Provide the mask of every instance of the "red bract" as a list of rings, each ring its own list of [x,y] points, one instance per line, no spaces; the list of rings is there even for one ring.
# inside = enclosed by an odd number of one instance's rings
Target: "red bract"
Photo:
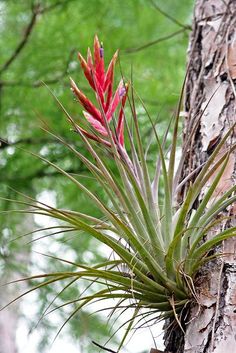
[[[128,91],[128,86],[123,83],[123,80],[121,80],[114,94],[113,92],[114,70],[119,51],[116,51],[110,63],[106,72],[104,68],[104,51],[103,47],[100,43],[97,36],[94,37],[94,59],[89,48],[88,47],[87,62],[79,52],[78,57],[85,76],[91,87],[95,93],[98,106],[97,108],[79,89],[73,80],[71,80],[71,88],[76,97],[85,110],[83,112],[84,116],[95,130],[104,137],[108,138],[108,125],[118,108],[120,107],[117,113],[118,119],[117,125],[115,133],[110,132],[116,145],[124,146],[124,108]],[[87,137],[110,146],[110,141],[87,132],[78,126],[81,132],[87,136]]]

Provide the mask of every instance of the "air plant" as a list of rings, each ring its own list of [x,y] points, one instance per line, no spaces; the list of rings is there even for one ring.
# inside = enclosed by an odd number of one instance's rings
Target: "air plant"
[[[80,231],[79,236],[83,242],[83,233],[92,237],[107,245],[116,256],[101,263],[88,265],[71,263],[68,259],[57,259],[77,267],[76,271],[35,275],[21,280],[45,279],[29,291],[67,279],[76,282],[83,278],[93,283],[98,283],[102,286],[97,292],[85,294],[63,305],[72,303],[77,305],[67,321],[75,315],[84,307],[93,302],[117,298],[117,303],[112,312],[124,307],[133,309],[133,314],[126,323],[127,329],[118,349],[122,347],[128,334],[137,320],[148,319],[154,313],[160,320],[173,317],[178,321],[182,311],[187,304],[197,300],[194,285],[196,275],[201,267],[215,256],[210,251],[224,240],[236,235],[236,227],[220,231],[213,239],[205,240],[205,235],[222,219],[218,216],[236,201],[236,185],[217,198],[213,198],[214,193],[227,166],[229,155],[235,149],[235,145],[229,147],[222,153],[224,147],[232,132],[232,127],[222,138],[206,162],[182,181],[181,174],[188,149],[190,135],[183,147],[181,160],[176,168],[176,154],[181,96],[176,115],[173,121],[173,137],[171,146],[166,146],[166,139],[161,140],[147,111],[147,117],[152,128],[158,154],[154,178],[151,178],[143,146],[135,104],[135,93],[132,83],[125,85],[123,77],[115,92],[113,88],[114,82],[114,71],[118,53],[115,53],[106,72],[104,68],[104,50],[97,37],[94,39],[94,59],[89,49],[86,61],[79,53],[79,58],[84,75],[95,94],[96,104],[89,100],[71,79],[71,89],[79,103],[85,108],[83,114],[91,129],[84,129],[79,122],[74,120],[59,101],[55,98],[66,116],[74,131],[79,135],[90,154],[90,159],[61,138],[50,132],[53,137],[62,143],[78,158],[84,163],[106,194],[109,201],[109,205],[94,194],[76,177],[68,173],[54,163],[41,156],[36,156],[53,167],[78,187],[78,192],[83,191],[93,202],[104,216],[102,220],[81,212],[54,208],[28,198],[18,202],[30,208],[23,211],[51,217],[61,222],[63,231]],[[189,186],[182,204],[177,205],[176,196],[186,182]],[[195,207],[202,188],[211,179],[211,185]],[[129,102],[132,118],[132,129],[129,124],[125,112],[128,107]],[[113,171],[108,165],[108,155],[113,161]],[[160,201],[160,191],[163,187],[164,192]],[[131,93],[127,94],[129,86]]]

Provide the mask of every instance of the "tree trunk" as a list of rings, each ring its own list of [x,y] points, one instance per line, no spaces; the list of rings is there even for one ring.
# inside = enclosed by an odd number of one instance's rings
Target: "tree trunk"
[[[189,49],[189,69],[186,86],[184,107],[186,115],[184,138],[189,135],[197,121],[199,122],[190,145],[184,169],[183,176],[187,175],[207,159],[212,152],[224,133],[236,122],[235,107],[236,59],[236,0],[197,0],[195,6],[192,32]],[[236,352],[236,245],[235,238],[224,242],[223,246],[216,248],[217,252],[222,252],[227,254],[204,267],[195,282],[200,304],[196,304],[189,309],[185,336],[179,328],[166,330],[166,351],[176,353],[231,353]],[[213,199],[218,197],[233,185],[235,185],[236,177],[236,154],[232,154],[226,169],[218,186]],[[227,210],[227,215],[234,216],[230,222],[226,221],[208,235],[209,238],[215,235],[219,230],[236,224],[236,205]],[[200,200],[209,186],[210,182],[201,192]],[[236,142],[235,134],[228,143]],[[182,190],[181,196],[183,200],[186,190]]]
[[[8,308],[2,311],[0,317],[0,353],[17,353],[16,340],[16,333],[17,325],[19,317],[19,304],[14,304]],[[18,293],[14,288],[14,293],[12,287],[7,286],[1,291],[0,300],[1,307],[14,298]],[[1,285],[5,283],[10,280],[14,280],[15,278],[10,270],[8,273],[5,273],[0,282]]]
[[[26,242],[25,238],[18,240],[18,247],[9,251],[6,245],[6,253],[4,256],[4,245],[2,241],[0,256],[3,268],[3,273],[0,279],[0,286],[2,286],[0,292],[0,308],[4,306],[23,292],[26,288],[25,282],[21,282],[13,285],[4,285],[7,283],[18,279],[22,276],[21,272],[22,270],[25,276],[26,269],[30,261],[31,246],[25,244]],[[18,323],[21,316],[20,304],[19,301],[10,305],[0,312],[0,353],[18,353],[16,338],[16,332],[18,327]],[[33,230],[34,226],[34,219],[32,215],[28,215],[23,218],[22,222],[15,227],[15,234],[23,234]],[[4,229],[4,225],[2,224],[2,230]],[[29,240],[28,236],[27,240]]]

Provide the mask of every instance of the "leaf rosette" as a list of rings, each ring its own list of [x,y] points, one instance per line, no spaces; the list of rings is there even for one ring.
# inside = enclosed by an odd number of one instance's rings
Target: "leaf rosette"
[[[89,197],[103,215],[102,219],[80,212],[54,208],[29,198],[17,202],[26,206],[25,212],[44,215],[58,220],[63,231],[79,231],[79,236],[89,235],[109,247],[114,254],[114,259],[91,265],[79,264],[49,255],[55,259],[76,266],[77,271],[39,274],[21,280],[41,280],[39,284],[24,293],[20,297],[32,291],[55,282],[70,279],[72,283],[81,279],[100,285],[99,290],[90,294],[85,292],[82,296],[62,305],[76,304],[76,307],[64,324],[75,315],[85,306],[93,302],[117,298],[117,303],[111,311],[132,308],[134,313],[126,323],[127,329],[118,350],[121,348],[129,332],[137,322],[154,322],[175,316],[178,322],[184,307],[197,298],[194,286],[194,279],[200,268],[219,254],[212,255],[211,250],[224,240],[236,235],[236,228],[224,229],[208,241],[204,237],[218,223],[222,221],[221,213],[236,201],[236,185],[217,198],[212,198],[227,166],[229,155],[235,150],[235,145],[225,148],[226,143],[231,136],[234,126],[223,136],[207,161],[183,180],[181,178],[191,134],[182,149],[182,155],[176,167],[176,155],[179,119],[183,90],[180,97],[176,113],[173,122],[173,136],[171,146],[167,146],[166,136],[161,140],[157,133],[155,125],[146,111],[152,130],[158,152],[154,178],[150,172],[142,140],[134,98],[139,98],[139,103],[144,104],[134,90],[132,82],[125,85],[123,77],[114,93],[114,70],[119,52],[115,53],[106,72],[104,62],[104,49],[96,36],[94,39],[94,59],[89,48],[86,61],[79,53],[79,59],[85,76],[95,94],[96,104],[89,100],[71,79],[71,89],[84,110],[83,114],[89,126],[86,130],[79,122],[74,120],[58,100],[54,97],[66,116],[73,129],[81,138],[91,158],[87,157],[61,138],[51,132],[47,131],[83,162],[107,196],[110,205],[94,194],[79,180],[54,163],[41,156],[36,156],[53,167],[78,187],[78,192],[82,191]],[[176,197],[185,183],[189,185],[183,203],[177,206]],[[204,196],[198,200],[202,188],[211,179],[211,184]],[[131,110],[132,121],[130,125],[126,116],[127,104]],[[113,168],[111,169],[108,159],[113,159]],[[161,190],[165,191],[160,199]]]

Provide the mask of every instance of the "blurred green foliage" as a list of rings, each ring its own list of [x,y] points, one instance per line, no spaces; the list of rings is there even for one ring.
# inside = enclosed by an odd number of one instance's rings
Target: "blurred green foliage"
[[[156,2],[161,9],[180,22],[181,26],[165,16],[148,0],[37,0],[0,0],[0,45],[1,49],[0,66],[0,138],[7,141],[10,147],[3,142],[0,147],[0,192],[3,197],[21,198],[9,186],[32,197],[36,197],[46,190],[53,190],[58,207],[80,210],[97,216],[97,212],[82,194],[75,194],[75,187],[49,167],[20,149],[30,150],[43,155],[71,172],[79,174],[81,179],[95,192],[102,196],[102,190],[98,189],[92,178],[88,178],[86,169],[62,146],[40,129],[43,120],[55,131],[81,151],[83,146],[77,135],[71,132],[64,116],[43,82],[47,84],[75,119],[83,119],[79,105],[75,103],[69,88],[70,75],[85,92],[88,87],[78,63],[76,52],[80,51],[85,56],[87,46],[92,46],[94,34],[97,33],[105,48],[105,59],[108,63],[116,49],[120,47],[120,66],[125,78],[129,81],[132,67],[135,88],[144,101],[153,119],[158,115],[158,129],[162,133],[167,125],[176,104],[185,72],[185,61],[191,17],[193,0],[161,0]],[[8,244],[9,240],[24,232],[25,225],[21,222],[23,218],[3,215],[1,219],[1,271],[8,274],[14,263],[14,253],[21,251],[22,243],[15,242]],[[92,320],[80,318],[84,325],[78,325],[78,317],[70,322],[71,337],[78,339],[82,334],[86,352],[92,352],[93,348],[86,337],[89,331],[89,340],[98,338],[102,341],[109,331],[104,321],[95,316]],[[86,260],[85,251],[89,248],[95,252],[89,256],[102,257],[97,244],[86,237],[80,238],[78,234],[65,239],[63,234],[57,237],[61,252],[70,255],[73,251],[74,261]],[[39,313],[43,310],[49,297],[52,299],[59,290],[50,288],[46,294],[43,290],[39,295]],[[140,107],[139,116],[144,132],[144,143],[149,140],[148,120]],[[63,293],[67,300],[79,293],[80,289],[74,286]],[[48,259],[45,265],[48,271],[56,266],[60,267],[61,263]],[[37,8],[39,12],[27,38],[27,29]],[[39,349],[40,353],[51,336],[43,334]],[[8,209],[11,205],[6,201],[1,203],[1,209]],[[152,45],[148,44],[169,36],[173,37]],[[42,323],[50,329],[50,317]],[[117,64],[116,75],[118,81],[120,74]],[[61,311],[62,320],[66,319],[65,313]],[[6,63],[13,57],[7,68]],[[20,43],[24,43],[17,53]],[[21,271],[26,272],[25,265]],[[28,262],[28,273],[31,268]],[[147,44],[146,48],[138,49]]]

